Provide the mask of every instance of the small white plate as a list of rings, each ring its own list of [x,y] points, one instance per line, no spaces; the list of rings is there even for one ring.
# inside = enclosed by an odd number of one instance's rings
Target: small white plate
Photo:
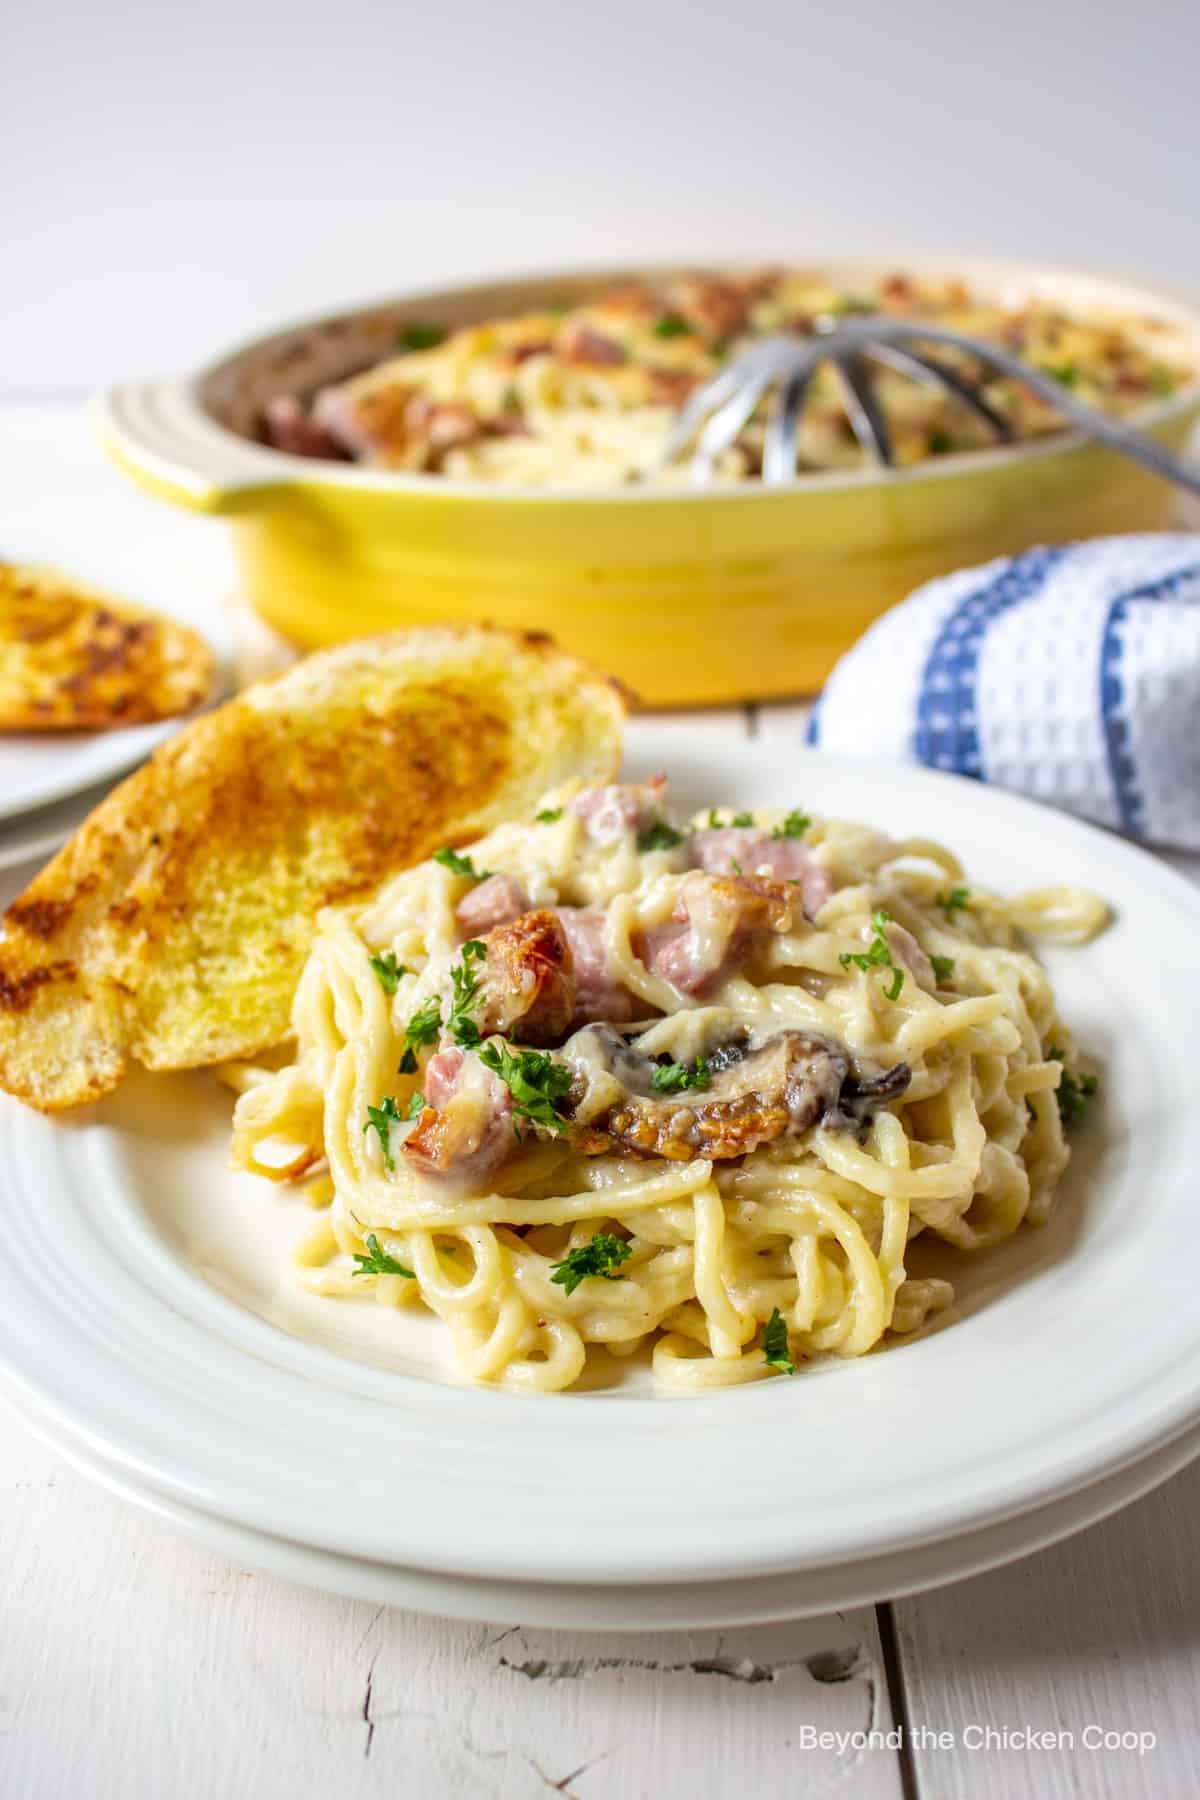
[[[958,1258],[959,1317],[945,1328],[863,1359],[692,1399],[663,1399],[639,1381],[548,1399],[448,1384],[438,1322],[399,1316],[368,1301],[324,1302],[290,1293],[277,1248],[309,1223],[304,1205],[227,1170],[229,1100],[205,1076],[138,1079],[85,1119],[54,1123],[10,1105],[0,1133],[0,1368],[26,1411],[37,1411],[47,1432],[141,1490],[247,1529],[346,1557],[486,1581],[629,1587],[795,1574],[883,1557],[909,1559],[937,1540],[990,1529],[1130,1469],[1200,1422],[1200,1316],[1190,1253],[1195,1214],[1193,1023],[1200,1008],[1200,898],[1177,876],[1123,841],[998,791],[925,771],[837,761],[779,745],[722,745],[701,726],[675,743],[671,769],[682,804],[801,805],[948,842],[978,880],[1008,890],[1054,882],[1085,883],[1110,897],[1117,921],[1092,947],[1047,954],[1065,1016],[1105,1074],[1052,1223],[978,1258]]]
[[[106,463],[83,416],[62,409],[12,408],[0,421],[0,556],[9,561],[45,564],[118,597],[147,605],[197,629],[218,655],[218,691],[233,657],[232,636],[224,614],[224,598],[231,585],[230,553],[209,522],[181,520],[131,490]],[[0,734],[0,820],[13,818],[126,773],[180,726],[175,720],[103,732]]]
[[[0,872],[43,863],[64,843],[108,792],[107,784],[97,788],[85,790],[62,801],[0,822]]]
[[[174,719],[120,730],[90,733],[0,734],[0,821],[20,818],[37,809],[124,774],[144,759],[180,725],[180,720]]]

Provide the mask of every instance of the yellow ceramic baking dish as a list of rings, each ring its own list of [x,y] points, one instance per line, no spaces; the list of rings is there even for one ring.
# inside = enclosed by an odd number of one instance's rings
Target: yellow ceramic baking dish
[[[1168,525],[1173,491],[1141,468],[1067,433],[1027,445],[939,457],[900,472],[806,475],[778,490],[751,483],[714,492],[638,489],[592,493],[529,491],[294,457],[254,441],[255,424],[267,396],[331,381],[391,350],[399,322],[415,317],[451,326],[580,295],[618,278],[669,272],[623,269],[552,275],[412,295],[272,334],[187,379],[122,385],[98,402],[101,435],[114,459],[145,487],[181,505],[230,518],[246,596],[271,626],[304,647],[430,620],[479,620],[552,632],[562,643],[619,674],[650,704],[701,703],[812,692],[836,659],[878,614],[932,575],[1032,544]],[[922,274],[955,274],[1006,303],[1037,296],[1086,314],[1147,316],[1161,322],[1156,347],[1200,371],[1200,310],[1121,281],[1014,266],[904,258],[903,266]],[[1180,448],[1200,413],[1200,380],[1137,414],[1134,421],[1171,447]],[[850,288],[881,271],[881,263],[831,259],[818,265]]]

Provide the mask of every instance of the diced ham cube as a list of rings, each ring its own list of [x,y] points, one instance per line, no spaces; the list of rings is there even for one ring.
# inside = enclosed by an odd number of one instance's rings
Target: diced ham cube
[[[938,984],[931,960],[909,931],[894,921],[890,921],[885,927],[884,934],[896,960],[910,973],[918,986],[928,993],[934,993]]]
[[[598,843],[616,842],[625,833],[644,828],[660,817],[665,798],[666,780],[665,775],[655,775],[642,784],[615,784],[584,789],[571,800],[570,807],[584,821],[590,836]]]
[[[624,1023],[647,1011],[647,1007],[617,981],[610,970],[604,940],[604,914],[598,910],[559,906],[557,912],[570,945],[576,988],[574,1024],[600,1021]]]
[[[691,875],[681,890],[670,922],[645,932],[638,949],[647,967],[682,993],[698,996],[715,987],[745,961],[765,934],[791,929],[797,897],[787,885],[759,876],[722,876]]]
[[[300,400],[290,395],[277,395],[268,400],[263,410],[262,421],[263,436],[270,446],[290,454],[313,458],[345,460],[347,453],[343,446],[320,422],[313,418]]]
[[[403,383],[382,383],[363,392],[351,386],[333,386],[320,391],[313,404],[313,419],[353,458],[385,463],[405,462],[436,469],[449,451],[476,441],[484,434],[483,423],[464,402],[436,402]]]
[[[428,1106],[439,1109],[445,1106],[455,1089],[465,1060],[465,1051],[455,1046],[447,1046],[434,1053],[426,1064],[424,1076],[424,1096]]]
[[[507,1086],[482,1064],[478,1057],[455,1047],[446,1047],[431,1057],[425,1071],[425,1106],[401,1148],[411,1167],[426,1178],[450,1178],[459,1183],[483,1184],[515,1147],[512,1129],[512,1096]]]
[[[680,312],[690,321],[712,336],[723,340],[743,330],[747,322],[748,310],[746,294],[731,282],[715,278],[697,277],[683,279],[671,287],[671,297]]]
[[[576,1004],[576,982],[568,934],[558,916],[548,908],[522,912],[518,918],[497,926],[488,934],[481,982],[483,1004],[477,1020],[484,1036],[499,1033],[528,1045],[543,1046],[560,1042],[570,1026]]]
[[[456,921],[466,938],[481,937],[495,927],[513,921],[529,908],[529,899],[519,884],[508,874],[493,874],[474,887],[459,903],[455,912]]]
[[[588,366],[615,366],[623,364],[627,360],[625,348],[613,337],[580,323],[569,324],[558,340],[557,348],[560,356],[569,363]]]
[[[834,890],[833,878],[828,870],[818,863],[800,837],[775,837],[755,827],[719,827],[698,832],[689,839],[689,857],[692,865],[709,873],[736,874],[739,867],[744,874],[766,874],[774,880],[799,883],[804,913],[813,920]]]
[[[680,408],[703,378],[700,374],[686,369],[676,369],[650,365],[646,371],[650,397],[654,403]]]

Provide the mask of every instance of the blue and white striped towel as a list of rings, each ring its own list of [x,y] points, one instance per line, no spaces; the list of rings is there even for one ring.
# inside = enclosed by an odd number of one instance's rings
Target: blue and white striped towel
[[[1150,842],[1200,851],[1200,536],[1175,533],[1102,538],[1061,547],[1039,548],[933,581],[885,614],[834,668],[809,725],[809,742],[845,754],[915,761],[1012,788]]]

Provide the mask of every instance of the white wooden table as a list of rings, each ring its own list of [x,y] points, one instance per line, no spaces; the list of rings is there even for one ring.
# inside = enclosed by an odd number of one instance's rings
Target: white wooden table
[[[1009,1568],[913,1598],[781,1626],[625,1637],[455,1624],[319,1594],[243,1568],[172,1533],[83,1481],[0,1404],[0,1797],[4,1800],[238,1800],[355,1800],[359,1796],[533,1800],[553,1792],[583,1800],[697,1800],[840,1793],[860,1799],[1188,1796],[1200,1789],[1200,1463],[1104,1524]],[[0,413],[0,529],[5,472],[48,452],[44,416]],[[66,558],[74,484],[108,496],[107,476],[90,461],[68,421],[56,477],[64,511]],[[803,709],[774,707],[705,715],[713,733],[799,736]],[[16,892],[29,872],[0,878],[0,904]],[[184,554],[208,527],[179,523]],[[654,722],[669,764],[673,720]],[[163,531],[166,514],[146,511],[146,530]],[[135,507],[112,484],[111,505]]]

